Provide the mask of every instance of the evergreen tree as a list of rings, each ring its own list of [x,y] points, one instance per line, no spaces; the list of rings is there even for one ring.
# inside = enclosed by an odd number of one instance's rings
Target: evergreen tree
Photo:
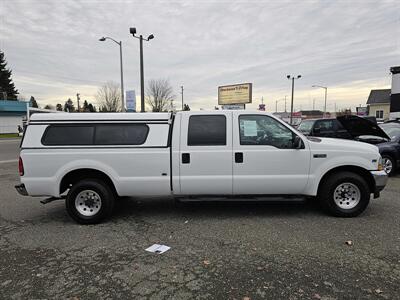
[[[63,107],[62,104],[58,103],[56,106],[56,110],[59,111],[63,111]]]
[[[38,105],[35,98],[32,96],[30,98],[30,106],[33,108],[38,108]]]
[[[83,107],[82,108],[83,112],[89,112],[89,106],[88,108],[89,105],[87,101],[88,100],[84,100]]]
[[[183,111],[190,111],[190,108],[188,104],[184,104]]]
[[[89,112],[96,112],[96,108],[97,107],[93,106],[90,102],[88,106]]]
[[[75,110],[75,108],[73,104],[73,101],[69,98],[65,103],[64,107],[64,111],[67,112],[74,112]]]
[[[0,51],[0,99],[9,100],[17,100],[18,90],[16,89],[11,77],[12,76],[12,72],[11,70],[7,68],[7,63],[5,59],[4,52]]]

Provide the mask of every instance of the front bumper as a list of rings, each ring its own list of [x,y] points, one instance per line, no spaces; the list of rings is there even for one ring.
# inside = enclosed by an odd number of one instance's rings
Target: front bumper
[[[379,197],[379,192],[383,190],[386,185],[388,180],[388,176],[386,172],[384,171],[370,171],[370,172],[373,177],[375,185],[375,188],[373,192],[375,198]]]
[[[24,196],[28,196],[28,193],[26,189],[24,184],[22,183],[18,185],[15,185],[15,189],[16,189],[18,193]]]

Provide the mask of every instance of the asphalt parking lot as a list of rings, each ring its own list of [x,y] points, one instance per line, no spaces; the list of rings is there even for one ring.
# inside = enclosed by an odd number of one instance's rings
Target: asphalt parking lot
[[[113,218],[105,223],[93,226],[79,226],[69,218],[61,200],[43,206],[35,199],[18,195],[13,188],[19,179],[17,173],[17,141],[0,142],[0,299],[217,299],[400,299],[400,176],[391,178],[380,199],[373,200],[365,213],[357,218],[343,219],[326,216],[315,203],[187,203],[178,205],[167,199],[123,199],[117,203]],[[153,254],[143,250],[155,243],[168,245],[172,249],[162,254]],[[352,245],[347,245],[345,241],[352,241]]]

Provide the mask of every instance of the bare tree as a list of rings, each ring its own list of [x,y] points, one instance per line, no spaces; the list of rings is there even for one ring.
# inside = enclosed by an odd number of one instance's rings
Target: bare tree
[[[150,105],[153,112],[158,112],[167,111],[171,106],[175,97],[173,93],[173,90],[168,80],[164,79],[152,79],[148,82],[148,86],[146,92],[146,102]]]
[[[109,81],[102,85],[98,90],[96,97],[96,99],[99,105],[100,109],[100,111],[107,112],[117,112],[121,110],[121,98],[120,89],[119,85],[113,82]]]

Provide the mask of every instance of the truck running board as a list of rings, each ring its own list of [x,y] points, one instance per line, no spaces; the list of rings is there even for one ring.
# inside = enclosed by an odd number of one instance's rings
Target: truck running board
[[[237,202],[244,201],[242,202],[251,201],[268,201],[275,202],[273,201],[280,202],[302,202],[306,200],[306,197],[302,196],[295,196],[291,195],[285,196],[276,195],[266,196],[261,195],[259,196],[245,196],[229,197],[219,196],[221,197],[215,196],[203,196],[193,197],[195,196],[187,197],[176,197],[176,200],[183,202],[187,202],[208,201],[222,201]]]
[[[63,200],[66,198],[64,197],[51,197],[40,201],[42,204],[46,204],[57,200]]]

